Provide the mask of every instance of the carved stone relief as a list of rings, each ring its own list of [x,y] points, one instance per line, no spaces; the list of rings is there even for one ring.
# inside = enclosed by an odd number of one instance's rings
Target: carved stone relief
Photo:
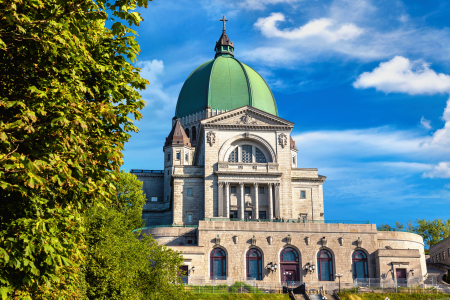
[[[281,133],[278,137],[278,141],[280,146],[283,148],[287,145],[287,136],[283,133]]]
[[[207,137],[207,141],[210,145],[211,147],[215,142],[216,141],[215,138],[216,140],[215,133],[213,132],[209,131],[206,136]]]

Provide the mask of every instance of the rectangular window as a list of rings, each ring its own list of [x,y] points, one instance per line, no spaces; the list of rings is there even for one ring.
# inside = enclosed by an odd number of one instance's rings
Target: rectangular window
[[[185,156],[185,161],[188,162],[189,162],[189,157],[187,153]]]
[[[188,214],[188,223],[192,223],[193,216],[191,215],[193,214]]]
[[[153,202],[157,202],[158,200],[158,198],[156,197],[151,197],[151,201]]]
[[[259,187],[259,194],[264,194],[264,187]]]
[[[192,241],[193,240],[188,240],[187,244],[193,244]]]
[[[170,162],[170,153],[168,153],[167,157],[167,161]]]
[[[193,193],[192,188],[189,188],[188,191],[188,196],[193,196]]]
[[[176,152],[176,159],[179,160],[180,160],[180,152]]]
[[[231,186],[231,193],[236,193],[236,187],[235,186]]]
[[[266,219],[266,211],[259,211],[259,219],[263,219],[262,220]]]
[[[236,210],[231,210],[230,213],[230,218],[233,219],[237,219],[238,217],[238,211]]]
[[[250,194],[250,187],[245,187],[245,194]]]
[[[300,199],[306,199],[306,191],[300,191]]]

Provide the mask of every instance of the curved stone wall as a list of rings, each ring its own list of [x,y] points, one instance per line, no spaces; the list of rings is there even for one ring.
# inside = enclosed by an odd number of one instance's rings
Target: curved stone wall
[[[393,249],[418,249],[420,253],[420,257],[422,272],[422,276],[425,276],[427,273],[425,256],[424,249],[424,244],[422,236],[413,233],[405,232],[383,231],[377,231],[377,243],[378,248],[385,248],[387,245]]]

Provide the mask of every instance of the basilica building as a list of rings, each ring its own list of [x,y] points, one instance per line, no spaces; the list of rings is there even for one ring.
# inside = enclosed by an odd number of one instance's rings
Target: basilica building
[[[302,168],[297,165],[297,157],[303,153],[300,146],[290,137],[295,124],[281,117],[275,99],[266,81],[252,68],[234,57],[234,46],[228,37],[224,26],[222,34],[215,46],[215,58],[197,67],[186,80],[180,92],[171,130],[162,146],[164,154],[163,170],[131,170],[142,181],[147,200],[143,214],[146,225],[142,232],[153,236],[158,242],[183,253],[184,267],[190,278],[201,277],[205,280],[250,279],[271,283],[290,281],[301,282],[337,281],[336,274],[342,274],[340,281],[350,283],[355,279],[375,278],[395,281],[415,279],[420,282],[427,276],[426,271],[423,238],[410,232],[378,231],[375,224],[328,221],[325,216],[323,190],[326,179],[316,168]]]

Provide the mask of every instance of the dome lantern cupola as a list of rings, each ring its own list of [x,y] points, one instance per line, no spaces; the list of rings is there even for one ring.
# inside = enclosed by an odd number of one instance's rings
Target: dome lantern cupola
[[[215,58],[200,65],[190,74],[184,83],[179,95],[175,111],[175,116],[180,119],[181,124],[185,117],[195,116],[196,119],[201,113],[209,111],[223,112],[239,108],[248,105],[269,113],[278,116],[277,106],[273,95],[268,85],[261,75],[252,68],[234,57],[234,48],[225,31],[225,22],[228,21],[224,15],[221,20],[223,23],[223,31],[221,36],[215,47]]]
[[[233,43],[230,40],[226,33],[225,23],[229,20],[224,16],[224,14],[222,19],[219,20],[223,22],[223,30],[222,34],[217,42],[216,41],[215,52],[216,52],[215,57],[216,58],[219,56],[235,57],[233,53],[234,51]]]

